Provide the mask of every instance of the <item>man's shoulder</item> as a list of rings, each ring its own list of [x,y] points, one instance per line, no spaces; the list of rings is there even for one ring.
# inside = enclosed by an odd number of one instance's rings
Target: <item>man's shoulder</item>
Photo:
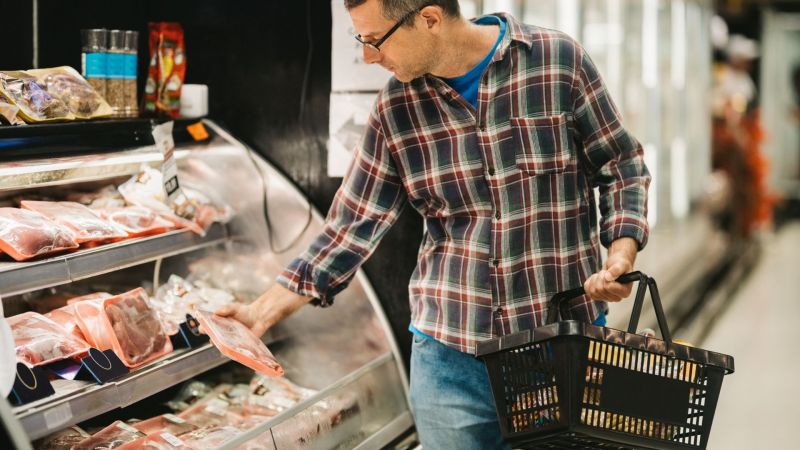
[[[527,38],[531,42],[533,46],[545,44],[554,45],[561,47],[573,49],[580,49],[581,47],[575,38],[564,32],[557,30],[535,25],[519,23],[519,32]]]

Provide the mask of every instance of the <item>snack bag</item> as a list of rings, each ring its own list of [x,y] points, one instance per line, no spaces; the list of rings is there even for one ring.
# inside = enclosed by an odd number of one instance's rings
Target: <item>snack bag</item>
[[[55,322],[37,313],[28,312],[10,317],[7,320],[14,336],[17,359],[31,366],[38,366],[83,355],[88,351],[89,347],[88,343],[65,330]]]
[[[72,202],[52,202],[23,200],[21,204],[22,208],[38,212],[62,226],[70,230],[78,243],[101,242],[126,238],[127,233],[99,217],[88,208],[78,203]]]
[[[144,207],[136,206],[127,206],[129,207],[103,209],[99,211],[101,217],[121,229],[128,233],[129,238],[148,236],[163,233],[176,227],[173,223],[162,218],[152,210]]]
[[[133,368],[163,356],[173,350],[171,342],[164,331],[156,312],[149,307],[146,292],[141,287],[107,299],[81,301],[74,304],[79,327],[90,343],[100,350],[112,349],[126,366]]]
[[[252,331],[240,322],[232,318],[219,316],[211,312],[199,310],[195,314],[201,325],[204,332],[208,334],[213,344],[226,356],[260,373],[270,376],[281,376],[285,371],[259,337],[255,336]]]
[[[69,66],[56,67],[56,68],[28,70],[24,72],[36,78],[38,84],[45,87],[49,95],[62,101],[73,115],[78,119],[91,119],[112,116],[112,108],[76,70]]]
[[[118,448],[124,444],[146,436],[139,431],[121,421],[115,421],[112,424],[91,436],[81,441],[72,448],[72,450],[97,450]]]
[[[180,24],[167,22],[149,23],[149,43],[150,61],[144,96],[144,111],[153,115],[165,114],[177,119],[180,112],[180,97],[185,75],[186,61],[183,30]]]
[[[78,248],[78,244],[68,230],[49,220],[43,215],[36,212],[15,208],[4,207],[0,209],[0,249],[18,261],[24,261],[35,257]]]
[[[74,116],[64,102],[48,93],[45,86],[39,83],[36,78],[22,71],[13,71],[11,72],[0,72],[0,94],[12,104],[19,108],[19,116],[30,123],[73,120]]]

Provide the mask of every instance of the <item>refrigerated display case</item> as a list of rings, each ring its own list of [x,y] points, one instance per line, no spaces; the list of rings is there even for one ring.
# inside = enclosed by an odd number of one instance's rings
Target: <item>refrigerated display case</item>
[[[137,238],[28,262],[14,262],[4,255],[0,261],[0,294],[7,317],[32,309],[44,310],[46,299],[60,293],[104,289],[120,292],[143,285],[151,294],[173,274],[207,282],[231,292],[241,301],[251,301],[272,284],[282,268],[307,245],[321,228],[322,218],[303,194],[273,166],[209,119],[201,121],[209,137],[198,142],[190,138],[185,123],[175,126],[176,156],[180,184],[193,187],[235,211],[228,223],[213,223],[202,236],[184,228],[145,238]],[[305,307],[268,331],[263,338],[283,366],[288,380],[314,391],[312,395],[265,420],[254,422],[222,443],[220,448],[381,448],[414,426],[407,404],[407,377],[400,355],[379,302],[365,275],[359,271],[332,308]],[[0,128],[0,203],[33,196],[64,196],[65,192],[117,185],[140,172],[143,165],[160,168],[165,159],[149,134],[155,122],[139,120]],[[129,405],[147,406],[147,400],[218,367],[235,364],[223,356],[208,342],[193,348],[176,348],[170,353],[107,383],[59,379],[52,382],[56,394],[17,407],[2,399],[0,416],[12,442],[22,446],[75,424],[108,417],[106,425]]]

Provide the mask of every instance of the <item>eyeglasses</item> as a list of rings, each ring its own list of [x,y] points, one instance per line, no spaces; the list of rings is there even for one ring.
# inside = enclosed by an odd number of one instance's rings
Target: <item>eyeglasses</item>
[[[381,38],[375,42],[370,42],[364,41],[360,34],[355,36],[355,39],[365,47],[373,50],[380,53],[380,46],[395,32],[400,28],[402,24],[406,22],[409,18],[420,12],[420,11],[428,5],[416,10],[411,11],[398,20],[396,24]]]

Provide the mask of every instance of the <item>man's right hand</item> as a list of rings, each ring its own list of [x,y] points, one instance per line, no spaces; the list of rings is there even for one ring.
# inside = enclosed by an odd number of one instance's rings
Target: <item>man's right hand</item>
[[[261,336],[276,323],[282,320],[310,301],[310,298],[296,294],[280,285],[276,284],[251,304],[234,303],[215,311],[217,315],[231,317],[241,322],[251,329],[257,336]]]

